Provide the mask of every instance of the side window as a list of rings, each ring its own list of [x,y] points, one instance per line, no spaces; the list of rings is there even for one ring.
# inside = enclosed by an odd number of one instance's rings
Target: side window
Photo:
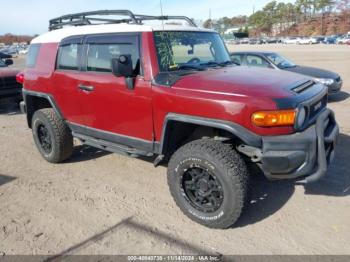
[[[231,55],[230,57],[232,62],[233,62],[240,65],[242,64],[242,56],[240,55]]]
[[[39,44],[31,44],[26,59],[26,66],[27,68],[31,68],[35,67],[36,63],[40,48],[41,45]]]
[[[78,51],[80,44],[67,44],[69,45],[64,45],[60,47],[58,57],[57,67],[58,69],[69,70],[78,70],[79,68],[78,55]]]
[[[246,59],[247,63],[248,66],[261,67],[267,68],[270,67],[269,63],[265,60],[258,56],[252,55],[247,55]]]
[[[132,59],[135,75],[138,75],[140,72],[140,58],[138,46],[134,43],[130,42],[125,42],[123,43],[110,43],[106,44],[102,43],[90,43],[88,46],[87,69],[87,71],[102,72],[112,72],[111,65],[112,58],[116,58],[123,54],[130,54]]]

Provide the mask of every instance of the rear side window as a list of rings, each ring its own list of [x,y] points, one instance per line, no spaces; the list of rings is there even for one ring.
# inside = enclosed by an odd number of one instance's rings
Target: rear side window
[[[78,51],[80,44],[67,44],[69,45],[64,45],[60,47],[58,57],[57,67],[58,69],[67,70],[77,70],[79,69],[78,52]]]
[[[139,42],[139,38],[138,34],[108,34],[104,35],[91,35],[86,37],[85,42],[87,49],[85,62],[86,64],[86,70],[92,72],[102,72],[111,73],[112,71],[111,67],[113,58],[117,58],[121,55],[131,55],[132,62],[135,76],[136,75],[140,74],[140,57]]]
[[[26,59],[26,66],[27,68],[31,68],[35,67],[38,56],[40,49],[41,44],[31,44]]]
[[[88,47],[87,71],[104,72],[112,72],[111,65],[112,58],[116,58],[123,54],[130,54],[132,59],[133,65],[134,70],[137,71],[139,67],[139,59],[140,61],[138,46],[134,43],[111,43],[107,44],[99,43],[91,43]]]

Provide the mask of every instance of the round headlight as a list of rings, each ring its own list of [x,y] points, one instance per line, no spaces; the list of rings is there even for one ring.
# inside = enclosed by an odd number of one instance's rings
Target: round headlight
[[[306,118],[306,111],[304,107],[300,107],[302,108],[299,108],[298,112],[297,121],[297,125],[298,127],[302,127],[304,125]]]

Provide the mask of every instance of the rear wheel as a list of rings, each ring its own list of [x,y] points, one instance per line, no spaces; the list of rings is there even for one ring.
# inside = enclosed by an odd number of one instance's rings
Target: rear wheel
[[[168,167],[168,184],[172,195],[175,201],[180,208],[188,217],[197,222],[208,227],[215,228],[227,228],[233,225],[240,216],[247,199],[248,183],[248,174],[246,166],[238,153],[233,149],[231,145],[209,139],[203,139],[188,143],[175,152],[170,161]]]
[[[32,127],[33,137],[36,145],[38,149],[41,154],[48,162],[55,163],[59,163],[65,160],[70,157],[73,151],[73,138],[71,132],[68,127],[65,123],[57,114],[52,108],[48,108],[46,109],[42,109],[35,112],[32,119]]]

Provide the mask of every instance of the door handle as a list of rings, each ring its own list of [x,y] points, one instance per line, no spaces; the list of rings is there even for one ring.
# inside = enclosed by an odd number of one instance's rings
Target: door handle
[[[77,86],[79,87],[78,88],[84,91],[86,91],[90,92],[94,91],[94,86],[88,86],[81,84]]]

